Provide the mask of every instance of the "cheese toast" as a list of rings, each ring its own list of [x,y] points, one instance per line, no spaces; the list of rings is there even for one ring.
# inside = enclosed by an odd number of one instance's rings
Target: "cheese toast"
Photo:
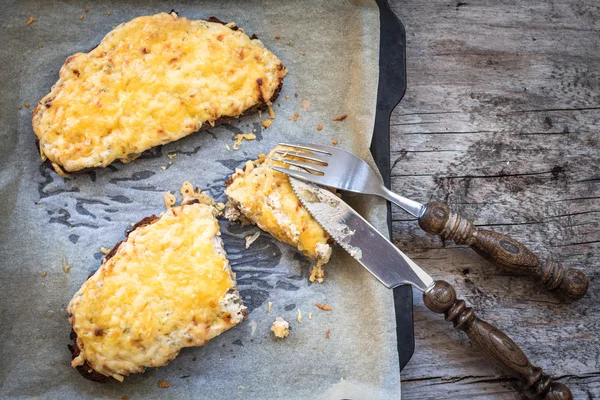
[[[282,62],[255,37],[250,38],[233,23],[226,24],[214,18],[206,20],[188,20],[173,12],[139,17],[118,26],[106,35],[99,45],[87,53],[77,53],[67,58],[59,73],[59,79],[48,94],[40,100],[34,111],[32,123],[42,160],[49,161],[56,172],[64,176],[71,172],[92,168],[105,167],[115,161],[130,162],[152,147],[168,143],[255,109],[270,107],[278,94],[287,71]]]

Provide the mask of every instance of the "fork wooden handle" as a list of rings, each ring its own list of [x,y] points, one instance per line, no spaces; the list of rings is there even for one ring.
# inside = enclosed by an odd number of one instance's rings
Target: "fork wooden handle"
[[[580,270],[571,268],[567,269],[560,263],[550,260],[543,262],[524,245],[507,235],[475,227],[471,220],[465,219],[453,212],[447,204],[436,201],[427,204],[425,211],[419,220],[419,226],[428,233],[453,241],[457,244],[467,244],[483,257],[512,271],[537,277],[552,291],[556,291],[562,295],[572,299],[578,299],[583,297],[588,289],[589,281],[588,277]]]
[[[471,341],[485,354],[487,358],[495,363],[508,373],[522,380],[534,394],[548,400],[572,400],[573,396],[568,387],[561,383],[552,381],[551,377],[543,373],[542,369],[531,364],[523,352],[514,341],[505,334],[486,322],[479,319],[475,314],[472,308],[467,307],[463,299],[457,299],[454,288],[448,283],[444,281],[436,281],[433,287],[426,291],[423,296],[425,305],[432,311],[436,313],[444,313],[446,320],[453,322],[454,327],[465,332]]]

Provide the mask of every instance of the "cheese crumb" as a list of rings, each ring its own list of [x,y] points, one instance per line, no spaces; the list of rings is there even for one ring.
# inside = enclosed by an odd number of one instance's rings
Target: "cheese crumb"
[[[261,125],[265,128],[269,128],[271,126],[272,122],[271,120],[263,120],[262,122],[261,120]]]
[[[109,16],[111,15],[111,12],[109,11],[108,10],[106,14]]]
[[[312,312],[309,312],[309,319],[312,319]]]
[[[247,249],[257,240],[260,235],[260,231],[258,231],[251,235],[245,237],[246,245],[246,249]]]
[[[30,17],[28,21],[27,20],[27,25],[31,25],[33,23],[37,21],[37,19],[33,17]]]
[[[177,156],[177,153],[171,153],[166,155],[169,157],[167,158],[172,159]]]
[[[268,302],[267,312],[270,313],[271,313],[272,309],[272,302]]]
[[[167,381],[159,380],[158,383],[158,387],[161,388],[169,388],[170,386],[170,385]]]
[[[27,109],[28,108],[30,107],[30,104],[27,102],[25,102],[24,105]]]
[[[80,15],[79,19],[81,20],[79,21],[83,20],[84,16],[85,15]]]
[[[299,114],[300,113],[296,112],[293,117],[293,121],[296,122],[298,120]]]
[[[109,254],[111,250],[109,249],[107,249],[103,247],[101,247],[100,250],[103,254],[107,255]]]
[[[233,150],[237,151],[242,142],[243,138],[249,141],[251,140],[255,140],[256,139],[256,135],[252,134],[238,134],[234,136],[235,142],[233,145]]]
[[[225,146],[227,150],[227,151],[231,151],[231,150],[230,146],[226,144],[226,146]]]
[[[288,117],[288,120],[291,121],[292,119],[292,117]]]
[[[86,14],[88,11],[89,13],[89,9],[87,6],[85,9]]]
[[[169,209],[176,204],[176,197],[171,192],[167,192],[164,196],[164,203],[166,208]]]
[[[330,306],[315,302],[315,306],[316,306],[321,309],[325,311],[332,311],[332,308]]]
[[[289,333],[289,323],[286,321],[281,317],[277,317],[275,321],[274,321],[272,325],[271,330],[274,334],[276,337],[283,338],[288,337]]]
[[[298,309],[297,321],[300,323],[302,322],[302,314],[300,310]]]
[[[43,278],[45,278],[47,274],[45,273],[47,272],[41,272],[40,276]]]
[[[318,131],[322,131],[323,127],[323,126],[322,124],[318,124],[317,129]]]
[[[163,171],[167,169],[167,167],[166,166],[162,166],[160,167]]]
[[[269,115],[269,119],[275,119],[275,115],[271,104],[270,101],[267,105],[268,107]]]
[[[347,118],[348,115],[347,114],[343,114],[333,118],[333,121],[342,121]]]
[[[286,100],[290,98],[289,94],[288,96],[287,94],[285,97]]]

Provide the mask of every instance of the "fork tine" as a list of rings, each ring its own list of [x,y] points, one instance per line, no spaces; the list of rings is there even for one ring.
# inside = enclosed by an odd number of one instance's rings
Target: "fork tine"
[[[285,168],[280,167],[270,166],[270,168],[274,170],[288,175],[301,180],[306,181],[313,182],[317,184],[326,185],[321,175],[317,175],[306,172],[293,170]]]
[[[327,146],[313,145],[314,144],[304,145],[298,145],[292,144],[281,143],[277,144],[280,146],[291,147],[289,148],[299,149],[311,151],[316,153],[320,153],[328,156],[332,155]]]
[[[285,157],[285,156],[289,156],[296,157],[323,164],[328,165],[328,164],[325,160],[313,155],[309,155],[308,153],[304,153],[289,151],[276,149],[275,153],[279,154]]]
[[[324,175],[324,171],[318,168],[320,166],[316,164],[299,161],[284,157],[280,161],[287,164],[305,169],[316,172]]]

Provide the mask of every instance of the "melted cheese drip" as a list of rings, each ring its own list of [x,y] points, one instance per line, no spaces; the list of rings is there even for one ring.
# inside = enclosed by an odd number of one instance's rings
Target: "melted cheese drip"
[[[109,33],[97,47],[88,53],[78,53],[68,58],[59,74],[59,80],[39,103],[34,114],[33,127],[39,139],[42,158],[48,157],[57,171],[74,171],[92,167],[104,167],[116,160],[131,161],[144,151],[156,146],[177,140],[200,129],[204,123],[212,124],[221,117],[237,117],[252,106],[269,101],[287,72],[280,60],[257,40],[252,40],[241,30],[235,31],[224,25],[200,20],[192,21],[172,14],[163,13],[152,16],[139,17],[119,26]]]
[[[318,261],[310,280],[322,281],[323,274],[320,267],[329,260],[331,253],[331,248],[328,244],[329,236],[301,204],[293,190],[286,175],[271,169],[267,165],[281,164],[264,155],[255,162],[248,161],[244,171],[238,169],[226,191],[228,197],[245,216],[263,230],[269,233],[281,241],[297,248],[307,256]]]
[[[169,209],[158,221],[133,231],[119,247],[115,255],[104,263],[101,267],[77,292],[69,305],[71,320],[81,354],[73,360],[73,366],[82,365],[86,360],[96,372],[122,380],[124,375],[143,371],[145,367],[161,366],[174,359],[183,347],[203,345],[208,340],[235,325],[242,319],[241,311],[230,304],[234,284],[225,254],[218,243],[219,225],[213,215],[214,208],[203,204],[191,204]]]

